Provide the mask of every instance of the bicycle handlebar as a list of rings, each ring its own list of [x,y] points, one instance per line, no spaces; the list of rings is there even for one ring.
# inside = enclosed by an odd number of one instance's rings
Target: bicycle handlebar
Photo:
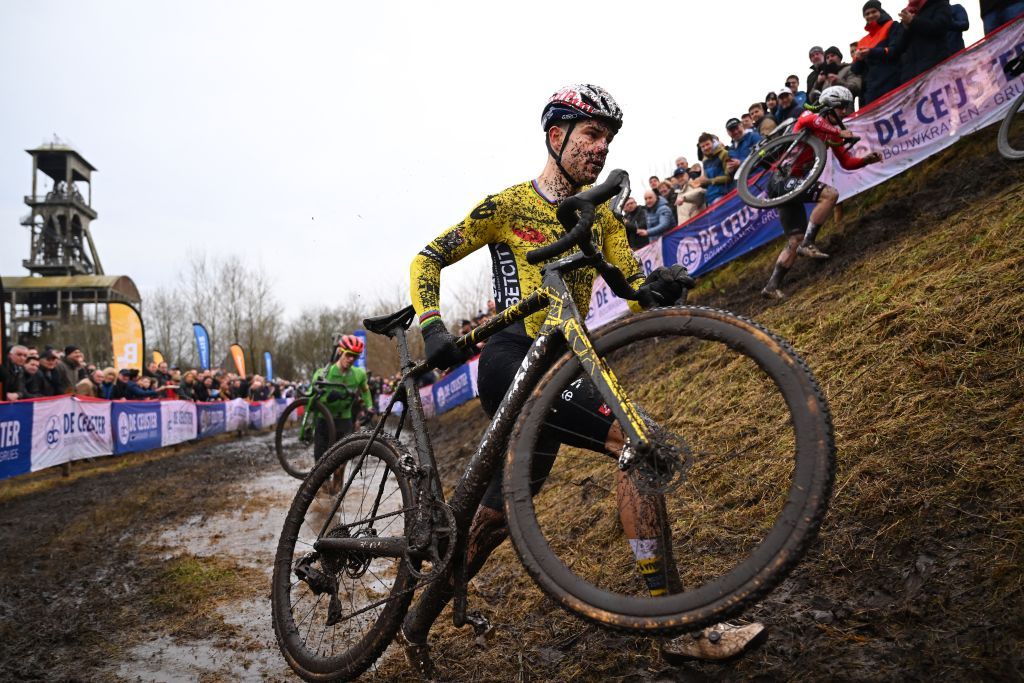
[[[590,257],[598,252],[590,239],[590,229],[595,219],[597,206],[615,197],[616,201],[613,210],[620,208],[629,194],[630,189],[628,175],[624,170],[616,169],[611,172],[605,182],[579,194],[567,198],[560,203],[556,212],[558,219],[567,232],[551,244],[540,247],[527,253],[526,258],[528,263],[535,265],[569,250],[574,246],[579,246],[584,253]]]

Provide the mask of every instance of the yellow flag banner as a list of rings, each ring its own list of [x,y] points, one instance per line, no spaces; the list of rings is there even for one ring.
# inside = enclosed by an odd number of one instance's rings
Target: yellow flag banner
[[[130,305],[122,303],[110,303],[108,309],[115,366],[117,370],[134,368],[141,371],[144,357],[144,336],[142,319],[137,310]]]
[[[161,352],[154,350],[152,354],[153,361],[159,364],[164,362],[164,358]]]
[[[239,344],[235,343],[230,346],[230,352],[235,364],[238,374],[243,377],[246,375],[245,368],[244,352],[242,348]]]

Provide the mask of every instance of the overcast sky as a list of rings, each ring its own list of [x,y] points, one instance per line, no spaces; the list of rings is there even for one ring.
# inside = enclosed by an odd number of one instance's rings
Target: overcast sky
[[[237,254],[272,271],[288,316],[296,316],[305,305],[374,300],[381,291],[407,290],[409,261],[429,239],[467,214],[481,197],[537,175],[546,158],[538,115],[549,95],[565,83],[594,82],[610,90],[624,111],[624,127],[612,146],[607,168],[628,169],[638,198],[649,174],[667,174],[680,153],[693,159],[697,136],[705,129],[726,138],[724,123],[794,73],[805,79],[811,44],[846,46],[863,35],[862,0],[652,3],[648,15],[620,2],[388,3],[320,2],[53,2],[3,0],[0,17],[0,273],[25,276],[21,261],[30,252],[23,197],[31,192],[31,159],[24,151],[60,135],[99,170],[93,177],[94,236],[106,273],[132,276],[143,293],[172,282],[188,250]],[[445,272],[446,284],[478,280],[487,258],[481,252]],[[968,0],[968,45],[982,35],[978,0]],[[882,3],[893,16],[904,5]]]

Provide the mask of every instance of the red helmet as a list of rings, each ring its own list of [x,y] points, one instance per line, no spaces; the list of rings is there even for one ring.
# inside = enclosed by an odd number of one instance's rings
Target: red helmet
[[[358,336],[352,335],[345,335],[339,340],[338,345],[341,351],[350,353],[354,355],[360,355],[364,349],[364,343]]]

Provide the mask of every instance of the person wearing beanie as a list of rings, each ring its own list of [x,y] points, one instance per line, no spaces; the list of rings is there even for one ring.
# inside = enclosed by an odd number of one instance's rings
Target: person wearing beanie
[[[57,366],[66,381],[66,385],[73,390],[79,382],[85,376],[84,355],[80,347],[74,345],[70,345],[64,348],[64,356],[59,362]]]
[[[898,50],[903,34],[903,26],[899,23],[893,22],[891,17],[883,10],[879,0],[868,0],[864,5],[862,11],[866,24],[867,35],[859,40],[853,57],[852,72],[863,79],[863,91],[861,97],[861,107],[866,106],[900,85],[900,54]]]
[[[824,88],[824,78],[823,69],[825,65],[825,55],[822,47],[816,45],[810,48],[808,55],[811,65],[811,69],[806,79],[806,90],[808,101],[814,102],[817,98],[817,94]]]

